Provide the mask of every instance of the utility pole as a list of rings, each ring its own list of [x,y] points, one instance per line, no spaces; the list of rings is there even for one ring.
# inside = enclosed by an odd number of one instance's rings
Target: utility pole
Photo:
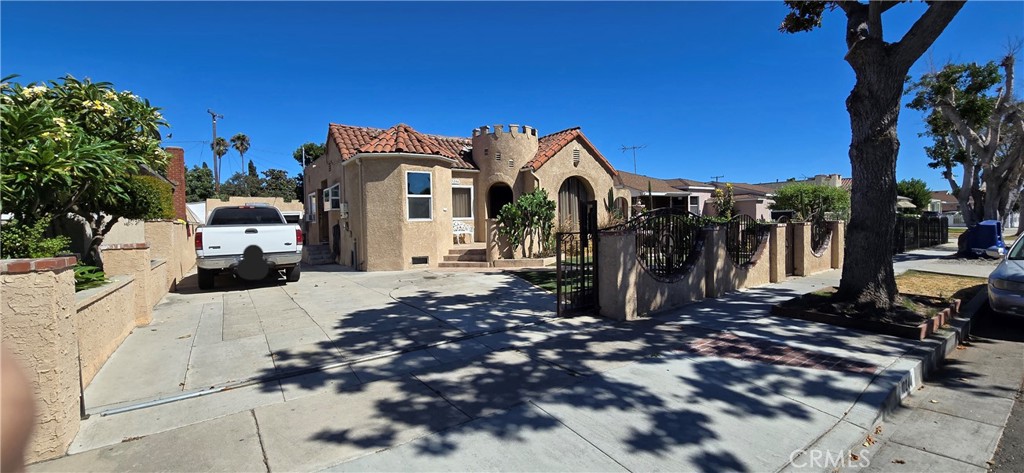
[[[215,145],[217,137],[216,127],[218,118],[222,119],[225,117],[216,113],[210,108],[206,111],[211,115],[212,121],[212,134],[211,149],[214,155],[214,166],[215,188],[217,194],[220,194],[220,156],[218,156],[215,149]]]
[[[636,174],[637,170],[636,151],[639,149],[644,149],[648,145],[641,145],[627,146],[623,145],[621,149],[624,153],[628,150],[632,150],[634,166],[634,174]]]
[[[715,176],[711,176],[712,179],[714,179],[714,182],[719,182],[719,179],[725,176],[723,175],[719,175]]]

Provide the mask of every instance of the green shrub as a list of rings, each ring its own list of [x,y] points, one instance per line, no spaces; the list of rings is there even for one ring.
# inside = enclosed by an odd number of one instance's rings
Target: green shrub
[[[68,250],[71,241],[69,237],[61,236],[46,238],[44,235],[51,221],[49,217],[37,221],[31,226],[22,224],[16,220],[12,220],[0,226],[0,257],[5,259],[16,258],[44,258],[53,257]]]
[[[507,238],[514,253],[518,247],[522,247],[524,257],[546,254],[555,215],[555,203],[548,198],[547,192],[543,189],[537,189],[529,193],[523,194],[513,202],[507,204],[500,209],[498,215],[498,232]],[[534,252],[535,243],[539,246],[538,251]]]
[[[774,203],[769,206],[773,210],[792,210],[796,212],[798,220],[810,221],[818,219],[824,219],[827,213],[844,220],[848,218],[850,207],[850,193],[843,188],[805,183],[786,184],[777,190],[774,197]]]
[[[75,279],[75,288],[76,292],[100,286],[106,283],[107,279],[103,270],[99,269],[98,267],[86,265],[82,263],[78,263],[74,269]]]
[[[129,177],[127,190],[132,199],[128,206],[133,207],[132,211],[125,213],[129,215],[137,215],[146,220],[163,220],[175,218],[173,187],[161,179],[153,176],[145,175],[138,175]]]

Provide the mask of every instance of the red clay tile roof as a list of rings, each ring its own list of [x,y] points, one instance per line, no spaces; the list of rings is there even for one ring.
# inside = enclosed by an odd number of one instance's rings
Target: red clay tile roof
[[[853,179],[851,178],[841,178],[841,183],[840,187],[848,191],[852,191],[852,187]]]
[[[617,172],[611,164],[582,133],[579,127],[573,127],[550,134],[539,138],[538,150],[534,158],[525,164],[524,169],[532,169],[536,171],[567,145],[576,139],[579,138],[595,157],[600,164],[608,170],[611,175],[615,176]]]
[[[411,153],[441,156],[455,160],[454,168],[475,169],[468,152],[471,141],[467,138],[450,137],[420,133],[405,124],[398,124],[386,130],[375,128],[333,124],[329,125],[329,135],[339,149],[343,161],[347,160],[359,153]]]

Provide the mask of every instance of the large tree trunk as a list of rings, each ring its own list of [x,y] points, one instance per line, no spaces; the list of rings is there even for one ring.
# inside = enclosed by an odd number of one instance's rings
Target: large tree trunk
[[[895,169],[900,144],[896,129],[901,103],[905,70],[879,58],[885,52],[869,50],[886,46],[879,44],[861,44],[861,51],[851,51],[847,58],[856,71],[857,81],[847,100],[847,106],[851,119],[852,139],[849,154],[852,168],[851,217],[847,231],[844,265],[838,297],[884,309],[891,308],[899,299],[892,263],[892,247],[896,214],[895,203],[897,198]],[[874,61],[857,58],[857,54],[874,56]]]

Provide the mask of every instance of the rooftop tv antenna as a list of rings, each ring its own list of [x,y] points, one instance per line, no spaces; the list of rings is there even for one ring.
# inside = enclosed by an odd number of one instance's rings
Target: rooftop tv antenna
[[[646,148],[646,144],[642,145],[638,145],[628,146],[623,145],[621,148],[622,151],[625,152],[629,150],[632,150],[634,166],[634,174],[638,173],[637,172],[636,152],[637,150]]]
[[[714,179],[714,182],[719,182],[720,178],[725,177],[724,175],[718,175],[716,176],[711,176],[712,179]]]

